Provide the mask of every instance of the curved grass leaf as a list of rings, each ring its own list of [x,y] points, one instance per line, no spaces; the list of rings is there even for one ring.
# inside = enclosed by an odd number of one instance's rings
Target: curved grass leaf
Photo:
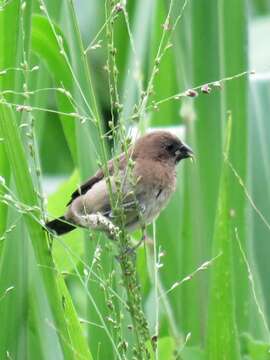
[[[45,61],[55,81],[57,87],[63,87],[70,92],[73,87],[72,77],[63,57],[60,53],[57,41],[48,21],[45,17],[38,15],[32,16],[32,30],[31,47],[34,52]],[[75,122],[72,117],[61,115],[60,117],[64,132],[75,164],[77,163],[77,148],[76,139]],[[76,113],[76,109],[72,105],[68,98],[62,94],[57,93],[58,109],[64,113]],[[57,25],[55,25],[56,33],[62,38],[65,49],[68,53],[68,48],[64,37],[61,31]]]
[[[41,276],[48,300],[54,323],[54,327],[64,355],[66,359],[73,359],[78,358],[78,353],[87,359],[90,358],[90,354],[81,331],[80,325],[71,303],[62,278],[58,275],[54,265],[52,257],[48,247],[48,240],[46,234],[41,226],[33,217],[40,219],[39,211],[36,209],[24,214],[24,218],[33,247],[36,260],[39,266]],[[24,150],[13,113],[7,106],[0,105],[0,116],[1,118],[0,127],[5,139],[5,144],[6,152],[8,156],[18,195],[19,200],[26,205],[32,207],[38,204],[30,173],[29,172]],[[63,307],[63,297],[68,305],[67,308]]]
[[[81,231],[77,229],[65,235],[63,239],[65,243],[65,249],[62,244],[56,238],[53,245],[53,256],[59,270],[60,271],[72,271],[73,267],[72,264],[77,262],[79,257],[83,255],[84,246],[83,241],[83,235]],[[77,171],[75,171],[70,178],[60,185],[56,192],[49,196],[48,201],[48,211],[51,217],[57,217],[62,215],[65,211],[66,205],[70,198],[70,194],[78,187],[79,181],[79,176]],[[72,254],[76,254],[76,258],[71,261]]]
[[[215,265],[212,267],[211,276],[211,284],[208,317],[207,347],[206,351],[207,359],[214,360],[221,358],[228,359],[240,359],[239,341],[236,328],[235,313],[235,307],[233,281],[233,260],[232,244],[231,223],[229,215],[229,169],[226,163],[224,162],[221,175],[218,202],[213,241],[213,256],[221,254]],[[230,147],[231,127],[232,129],[231,117],[229,117],[227,126],[226,137],[226,141],[224,151],[224,156],[228,158]]]

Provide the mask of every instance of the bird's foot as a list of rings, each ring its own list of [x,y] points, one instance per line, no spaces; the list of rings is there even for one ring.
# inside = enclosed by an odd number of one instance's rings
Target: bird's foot
[[[126,251],[128,254],[131,253],[136,253],[136,251],[145,240],[146,239],[146,235],[144,234],[138,242],[137,244],[130,248],[127,248]]]
[[[143,235],[136,245],[132,246],[133,247],[128,247],[122,251],[120,255],[116,256],[116,259],[120,262],[125,257],[132,256],[134,259],[135,261],[136,257],[136,251],[145,240],[147,237],[144,233]]]

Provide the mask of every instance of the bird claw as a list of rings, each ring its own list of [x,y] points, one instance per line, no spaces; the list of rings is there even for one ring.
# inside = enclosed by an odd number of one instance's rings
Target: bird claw
[[[144,241],[146,239],[146,235],[144,234],[138,242],[137,244],[131,247],[127,247],[120,255],[116,256],[116,258],[120,263],[124,256],[129,256],[133,255],[135,259],[136,257],[136,251]]]
[[[120,255],[116,255],[115,257],[118,262],[121,263],[122,263],[122,262],[124,258],[125,257],[132,256],[132,260],[136,261],[136,253],[134,247],[129,247],[125,249]]]

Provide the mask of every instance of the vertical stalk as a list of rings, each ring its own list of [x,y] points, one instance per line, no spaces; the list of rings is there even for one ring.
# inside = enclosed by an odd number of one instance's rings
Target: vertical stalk
[[[135,263],[131,256],[134,254],[123,253],[125,254],[120,255],[120,262],[122,274],[122,278],[124,286],[126,290],[128,301],[128,310],[130,314],[132,320],[133,326],[133,330],[135,334],[136,341],[136,345],[133,349],[133,355],[138,357],[138,359],[147,359],[151,357],[146,347],[146,342],[150,340],[150,336],[148,326],[144,313],[142,309],[142,299],[140,291],[140,287],[138,283]],[[127,241],[123,238],[122,238],[122,243]]]
[[[220,0],[218,2],[219,11],[218,15],[220,26],[219,32],[222,34],[222,43],[220,43],[221,53],[224,58],[224,67],[221,74],[223,77],[223,70],[225,76],[247,70],[248,65],[247,52],[247,0],[240,0],[236,8],[233,0],[226,1]],[[226,111],[230,110],[234,120],[232,126],[232,137],[230,155],[230,159],[245,183],[247,179],[247,132],[248,128],[247,91],[248,80],[244,77],[235,82],[229,82],[223,92],[224,102]],[[239,257],[234,257],[235,277],[235,283],[237,323],[240,331],[247,331],[248,327],[248,306],[249,302],[248,279],[241,276],[245,271],[245,266],[243,262]],[[235,215],[232,220],[234,226],[237,226],[242,245],[245,250],[247,249],[246,214],[246,201],[244,195],[239,189],[239,185],[233,176],[230,179],[230,206]],[[232,252],[237,253],[238,249],[236,241]]]
[[[232,125],[231,115],[229,115],[226,134],[226,139],[224,149],[224,161],[221,176],[218,201],[213,241],[213,255],[221,254],[216,265],[212,270],[209,309],[208,326],[206,355],[207,359],[212,360],[221,358],[228,359],[240,359],[240,350],[238,333],[236,328],[235,307],[235,301],[233,283],[233,274],[232,251],[233,237],[231,231],[231,221],[229,211],[229,169],[225,160],[229,157],[231,134]]]

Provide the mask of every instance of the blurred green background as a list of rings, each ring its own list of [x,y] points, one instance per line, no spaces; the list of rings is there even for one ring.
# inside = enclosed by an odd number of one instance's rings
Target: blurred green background
[[[120,271],[115,256],[115,247],[105,236],[78,229],[63,237],[55,238],[52,246],[41,226],[45,220],[62,214],[73,190],[98,169],[98,161],[103,161],[99,131],[108,132],[110,120],[123,125],[128,134],[137,127],[142,133],[150,129],[163,127],[182,136],[196,154],[196,163],[180,163],[177,190],[169,205],[156,222],[156,232],[149,225],[149,241],[137,252],[137,270],[143,298],[143,308],[149,323],[151,335],[155,335],[158,327],[158,348],[152,359],[227,359],[270,360],[270,281],[270,224],[269,156],[270,58],[270,4],[268,0],[139,0],[135,1],[91,0],[62,1],[46,0],[0,1],[0,320],[0,359],[130,359],[141,358],[132,353],[134,334],[120,298],[125,301],[125,290],[119,283]],[[118,141],[105,137],[108,158],[119,151]],[[194,98],[185,95],[185,91],[196,87],[199,94]],[[200,90],[203,84],[209,84],[211,91],[208,95]],[[224,157],[225,142],[230,136],[230,144]],[[133,115],[139,113],[139,122]],[[146,94],[147,102],[142,106]]]

